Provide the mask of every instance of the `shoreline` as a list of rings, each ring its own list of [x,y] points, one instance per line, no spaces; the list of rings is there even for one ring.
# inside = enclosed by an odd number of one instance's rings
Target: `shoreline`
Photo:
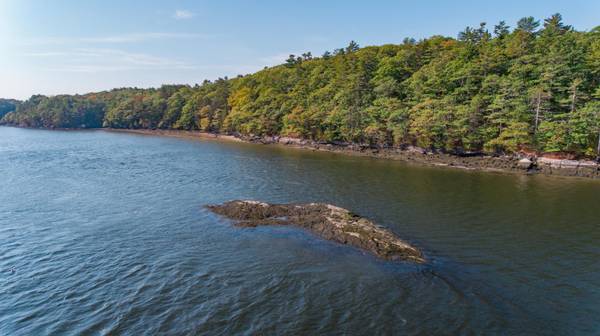
[[[325,143],[296,138],[276,136],[270,137],[262,137],[212,133],[201,131],[146,129],[87,128],[83,129],[49,129],[41,128],[45,130],[82,130],[99,131],[180,138],[194,140],[210,140],[256,144],[283,146],[288,148],[335,153],[346,155],[368,157],[380,159],[399,161],[423,166],[444,167],[474,171],[479,171],[501,173],[511,173],[525,175],[539,175],[565,177],[577,177],[589,179],[600,179],[600,163],[589,160],[577,160],[559,159],[530,155],[494,156],[482,154],[461,156],[457,155],[427,151],[421,148],[408,146],[407,148],[373,148],[356,144],[345,144]],[[13,125],[2,125],[2,126],[24,128]]]
[[[337,153],[347,155],[368,157],[412,163],[420,165],[438,167],[446,167],[466,170],[513,173],[527,175],[541,175],[600,179],[600,164],[590,160],[572,160],[530,156],[501,156],[481,155],[463,156],[441,153],[429,152],[419,148],[409,147],[405,149],[395,148],[371,148],[355,144],[344,144],[322,143],[309,140],[287,137],[255,137],[236,135],[218,134],[200,131],[170,130],[128,129],[99,128],[104,131],[180,138],[198,140],[211,140],[283,146],[297,149]]]
[[[99,128],[95,130],[97,130],[109,132],[138,134],[145,135],[160,136],[180,138],[197,140],[204,139],[217,140],[233,142],[247,142],[240,138],[233,135],[226,135],[206,132],[198,131],[174,130],[167,130],[157,129],[153,130],[149,129],[126,129],[104,128]]]

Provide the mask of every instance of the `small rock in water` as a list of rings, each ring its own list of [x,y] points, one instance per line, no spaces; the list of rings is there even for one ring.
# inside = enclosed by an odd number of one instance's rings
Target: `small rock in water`
[[[527,158],[522,158],[524,159],[519,160],[518,165],[519,168],[524,169],[530,169],[533,165],[533,161]]]
[[[402,260],[423,263],[425,259],[419,250],[397,237],[391,231],[381,227],[369,220],[358,216],[345,209],[328,204],[320,203],[294,204],[270,204],[262,202],[245,200],[236,200],[217,205],[210,205],[206,208],[218,214],[237,221],[236,226],[253,227],[261,225],[294,225],[308,229],[323,238],[357,247],[370,252],[381,258],[388,260]]]

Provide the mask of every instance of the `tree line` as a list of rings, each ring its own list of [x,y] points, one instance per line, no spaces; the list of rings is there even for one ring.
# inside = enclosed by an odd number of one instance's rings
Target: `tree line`
[[[249,135],[282,135],[329,142],[348,142],[387,147],[415,146],[453,153],[477,152],[508,153],[527,151],[568,153],[581,157],[595,157],[600,149],[600,27],[584,32],[563,23],[559,13],[540,22],[532,17],[521,18],[513,29],[503,21],[490,28],[483,22],[477,27],[468,27],[455,38],[435,36],[417,41],[407,38],[400,44],[362,47],[353,41],[346,47],[315,57],[309,52],[290,56],[284,63],[249,75],[205,81],[200,85],[168,85],[150,89],[124,88],[84,95],[34,96],[3,116],[1,123],[31,127],[64,128],[93,128],[98,127],[196,130]]]

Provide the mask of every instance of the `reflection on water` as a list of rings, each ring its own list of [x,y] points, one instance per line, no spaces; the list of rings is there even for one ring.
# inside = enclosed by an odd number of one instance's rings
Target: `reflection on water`
[[[387,334],[526,333],[549,334],[595,333],[600,330],[600,231],[598,200],[600,185],[597,181],[483,173],[412,166],[402,163],[247,144],[195,141],[93,131],[65,132],[0,128],[0,335],[81,334],[236,334],[312,333]],[[430,262],[424,266],[383,262],[354,249],[321,240],[304,231],[286,227],[234,228],[231,223],[204,210],[201,205],[246,197],[271,202],[326,202],[349,208],[388,227],[425,251]]]

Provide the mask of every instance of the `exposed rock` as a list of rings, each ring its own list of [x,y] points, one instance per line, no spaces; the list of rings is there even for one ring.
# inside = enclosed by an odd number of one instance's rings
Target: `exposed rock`
[[[519,168],[527,170],[528,169],[532,168],[533,164],[533,161],[527,158],[522,158],[524,159],[519,160],[517,164]]]
[[[254,227],[260,225],[293,225],[308,229],[322,238],[357,247],[368,251],[383,259],[390,260],[404,260],[419,263],[426,262],[421,252],[396,236],[391,231],[381,227],[369,220],[358,216],[345,209],[331,205],[322,203],[294,204],[270,204],[261,202],[245,200],[236,200],[217,205],[210,205],[206,207],[216,213],[237,221],[236,225],[243,227]]]
[[[600,164],[593,161],[584,161],[560,159],[542,157],[537,159],[537,167],[545,173],[549,174],[565,176],[574,176],[596,178],[600,178]]]

